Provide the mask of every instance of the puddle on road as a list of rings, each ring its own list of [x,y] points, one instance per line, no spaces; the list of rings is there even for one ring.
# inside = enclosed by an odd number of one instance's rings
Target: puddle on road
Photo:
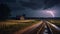
[[[48,34],[47,26],[45,24],[45,29],[43,33],[44,34]]]

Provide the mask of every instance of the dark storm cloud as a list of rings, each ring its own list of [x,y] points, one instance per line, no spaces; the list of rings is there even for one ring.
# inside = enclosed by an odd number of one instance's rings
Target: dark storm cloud
[[[60,3],[60,0],[0,0],[1,1],[3,1],[8,2],[9,6],[13,9],[19,10],[23,10],[27,8],[36,9],[42,9],[40,8],[46,9],[50,8]]]
[[[33,9],[41,8],[41,5],[33,2],[26,2],[20,1],[21,5],[25,7],[27,7]]]
[[[37,9],[40,8],[38,9],[42,8],[44,1],[36,0],[32,0],[28,1],[27,2],[25,1],[19,1],[19,3],[23,6],[21,7],[25,7],[33,9]]]
[[[16,2],[16,0],[0,0],[2,2]]]
[[[35,16],[36,17],[37,15],[36,15],[38,12],[40,15],[38,15],[39,16],[41,17],[41,14],[43,15],[42,17],[45,17],[46,15],[44,16],[42,13],[39,13],[40,11],[37,12],[37,11],[30,11],[30,10],[28,10],[29,8],[33,10],[42,9],[43,8],[43,9],[49,9],[49,8],[52,8],[56,10],[55,8],[53,8],[55,6],[57,5],[60,4],[60,0],[26,0],[26,1],[25,0],[18,0],[18,3],[20,6],[19,7],[22,7],[27,10],[26,10],[23,11],[26,12],[26,15],[31,17],[31,16]],[[58,15],[59,11],[56,13],[57,14],[56,16]],[[28,10],[27,12],[25,11]],[[30,12],[32,12],[31,14]],[[28,8],[28,9],[25,8]],[[28,13],[28,14],[27,13]],[[35,13],[36,13],[36,14]]]
[[[16,0],[6,0],[6,2],[16,2]]]
[[[53,7],[55,5],[59,4],[60,2],[60,0],[31,0],[27,1],[29,0],[23,1],[25,0],[20,0],[19,2],[22,6],[23,7],[27,7],[33,9],[37,9],[44,8],[45,9]]]
[[[24,13],[24,12],[29,16],[30,15],[31,16],[29,12],[34,12],[32,13],[32,16],[34,16],[36,15],[33,15],[33,13],[35,14],[35,11],[36,13],[37,15],[37,11],[36,11],[33,10],[37,10],[40,9],[38,10],[44,9],[48,9],[53,7],[59,4],[60,4],[60,0],[0,0],[0,2],[3,1],[1,2],[5,2],[9,5],[12,10],[12,16],[14,16],[19,15]],[[40,14],[41,14],[43,13],[39,13],[41,11],[38,11],[39,15]],[[58,10],[57,14],[57,16],[59,12]],[[59,7],[60,7],[60,6],[59,5]],[[26,13],[26,11],[27,11],[27,12]],[[28,13],[29,14],[27,14],[27,13]],[[45,15],[43,15],[43,16],[44,16]]]
[[[0,3],[3,3],[8,5],[11,9],[11,10],[16,9],[17,5],[16,7],[16,0],[0,0]]]
[[[0,2],[8,2],[9,6],[13,8],[13,9],[20,10],[20,9],[23,10],[26,8],[37,9],[41,9],[41,8],[45,9],[50,8],[60,3],[60,0],[0,0]],[[14,6],[15,6],[15,7],[14,8]]]
[[[50,8],[58,4],[60,4],[60,0],[45,0],[44,4],[45,3],[46,4],[45,9]]]

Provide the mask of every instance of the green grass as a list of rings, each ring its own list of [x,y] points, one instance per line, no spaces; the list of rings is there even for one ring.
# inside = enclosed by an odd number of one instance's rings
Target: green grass
[[[0,33],[5,34],[10,34],[14,32],[25,28],[32,25],[37,23],[38,21],[36,19],[35,21],[25,22],[27,23],[23,22],[25,23],[21,23],[11,24],[6,24],[0,25]]]

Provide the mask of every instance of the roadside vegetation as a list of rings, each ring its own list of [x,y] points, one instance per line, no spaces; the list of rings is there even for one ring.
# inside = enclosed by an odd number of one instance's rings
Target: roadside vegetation
[[[47,20],[50,22],[58,26],[59,28],[60,26],[60,20],[58,19],[50,19],[52,20]]]
[[[26,20],[28,21],[24,20],[26,21],[25,23],[23,19],[23,21],[17,20],[12,20],[14,21],[8,20],[10,21],[5,21],[0,23],[0,33],[5,34],[10,34],[14,32],[25,28],[32,25],[37,23],[38,22],[40,21],[38,20]]]

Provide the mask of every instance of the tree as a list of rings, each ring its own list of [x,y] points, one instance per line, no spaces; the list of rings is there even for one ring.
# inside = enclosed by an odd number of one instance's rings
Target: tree
[[[10,10],[7,4],[5,4],[1,3],[0,6],[0,20],[6,20],[10,14]]]

